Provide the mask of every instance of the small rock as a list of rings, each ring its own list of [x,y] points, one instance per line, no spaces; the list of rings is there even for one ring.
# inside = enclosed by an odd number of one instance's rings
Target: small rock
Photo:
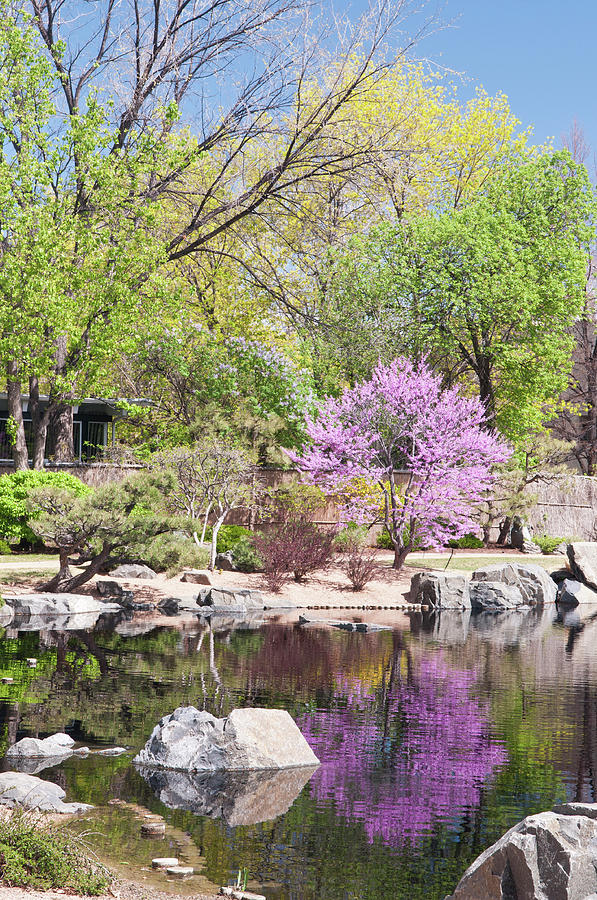
[[[183,582],[196,584],[209,585],[213,584],[207,571],[195,569],[184,570],[180,580]]]
[[[37,667],[37,659],[35,658],[27,658],[26,662],[27,662],[28,667],[33,668]]]
[[[144,822],[141,827],[141,833],[146,836],[165,836],[165,823],[152,821],[153,822]]]
[[[182,879],[190,876],[194,874],[194,870],[193,867],[186,867],[177,865],[175,866],[167,867],[166,871],[168,875],[178,878]]]
[[[157,609],[162,615],[169,616],[174,616],[179,614],[180,610],[180,603],[178,599],[173,597],[162,599],[157,605]]]
[[[3,685],[4,684],[12,684],[14,683],[14,679],[10,677],[2,677],[1,681]]]
[[[160,868],[178,867],[179,863],[178,858],[174,857],[160,857],[152,859],[152,867],[155,868],[162,869]]]
[[[127,564],[121,565],[109,573],[112,578],[133,579],[153,579],[157,577],[157,573],[148,566],[140,564]]]
[[[216,555],[215,562],[215,567],[224,571],[238,571],[233,559],[232,551],[227,551],[227,552]]]
[[[561,603],[575,606],[579,604],[589,603],[593,604],[597,603],[597,592],[589,587],[575,580],[568,578],[561,582],[558,588],[557,601]]]
[[[119,756],[128,752],[126,748],[120,747],[115,747],[109,748],[102,749],[95,751],[96,755],[111,757]]]
[[[73,750],[73,754],[81,756],[85,755],[85,756],[89,755],[90,751],[90,748],[86,746],[82,746],[84,747],[77,748]]]

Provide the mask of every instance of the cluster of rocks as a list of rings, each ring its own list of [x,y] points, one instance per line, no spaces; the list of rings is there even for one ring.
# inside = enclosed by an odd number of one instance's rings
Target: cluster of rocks
[[[449,900],[505,900],[512,897],[521,900],[593,900],[597,897],[597,804],[569,803],[556,807],[553,811],[527,817],[516,825],[494,844],[478,857],[465,873]]]
[[[9,747],[5,755],[5,760],[16,770],[29,774],[35,774],[43,769],[57,765],[74,755],[85,757],[91,754],[106,756],[118,756],[127,752],[126,748],[120,747],[115,747],[93,750],[86,746],[75,748],[75,742],[72,737],[64,733],[57,733],[44,739],[25,737]]]
[[[470,609],[474,611],[497,611],[526,608],[541,603],[553,603],[556,599],[556,584],[542,567],[525,563],[510,562],[477,569],[469,579],[466,575],[438,572],[419,573],[413,577],[408,600],[434,608],[451,609]]]
[[[581,604],[597,604],[597,542],[573,542],[567,546],[567,568],[549,574],[540,566],[529,563],[509,561],[478,569],[471,576],[437,571],[419,573],[413,577],[408,597],[410,602],[418,603],[433,609],[454,609],[491,612],[510,610],[524,610],[539,604],[559,603],[574,606]]]

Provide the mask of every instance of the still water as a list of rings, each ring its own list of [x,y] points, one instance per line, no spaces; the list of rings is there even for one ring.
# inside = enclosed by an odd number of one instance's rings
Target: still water
[[[597,610],[561,614],[554,607],[523,613],[471,616],[455,611],[404,616],[393,631],[366,634],[280,624],[222,622],[212,630],[199,621],[158,627],[103,620],[92,630],[26,632],[9,629],[0,640],[0,675],[14,678],[13,684],[0,684],[0,756],[19,737],[66,731],[78,742],[94,747],[120,745],[138,751],[161,716],[188,703],[222,716],[237,706],[279,707],[289,710],[323,764],[308,780],[270,782],[146,779],[130,764],[133,757],[73,759],[38,774],[62,784],[69,799],[93,803],[98,809],[84,827],[97,833],[88,839],[104,857],[134,868],[156,855],[178,854],[201,873],[192,890],[228,883],[246,866],[251,888],[261,888],[269,900],[434,900],[451,891],[472,859],[524,815],[546,809],[565,798],[594,801],[597,760]],[[139,839],[138,815],[150,809],[168,821],[168,846]]]

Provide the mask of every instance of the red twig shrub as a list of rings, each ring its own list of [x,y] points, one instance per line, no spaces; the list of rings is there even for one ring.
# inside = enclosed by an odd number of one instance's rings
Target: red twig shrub
[[[270,589],[275,592],[280,590],[284,582],[291,572],[296,582],[302,582],[311,572],[327,569],[333,557],[335,530],[324,531],[301,517],[284,522],[267,534],[254,535],[253,542],[263,561],[265,579]]]
[[[361,591],[374,575],[377,568],[376,553],[375,548],[366,547],[362,541],[354,540],[348,544],[347,548],[343,561],[343,568],[352,586],[353,591]]]

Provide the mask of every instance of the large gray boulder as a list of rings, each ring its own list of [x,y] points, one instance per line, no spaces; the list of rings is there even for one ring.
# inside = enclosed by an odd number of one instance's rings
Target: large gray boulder
[[[499,582],[516,587],[522,595],[525,604],[532,605],[539,603],[553,603],[556,599],[556,584],[542,567],[529,563],[509,562],[486,567],[475,571],[472,576],[472,582]],[[471,583],[471,592],[474,585]]]
[[[153,579],[157,577],[157,573],[146,565],[140,564],[124,564],[117,567],[109,573],[112,578],[133,579]]]
[[[574,578],[582,582],[592,589],[597,590],[597,542],[571,542],[567,548],[567,553],[570,567]]]
[[[77,813],[93,808],[88,804],[62,802],[66,792],[59,786],[51,782],[45,781],[32,775],[19,772],[5,772],[0,774],[0,804],[8,806],[67,814]]]
[[[566,579],[558,585],[557,592],[557,598],[558,602],[574,606],[581,604],[595,604],[597,601],[597,592],[578,581],[571,579]]]
[[[497,612],[528,606],[518,586],[498,581],[475,581],[470,584],[470,600],[473,611],[486,611]]]
[[[5,603],[2,605],[0,605],[0,627],[5,627],[10,624],[14,616],[14,613],[12,607]]]
[[[285,769],[235,772],[220,771],[191,774],[184,772],[161,769],[139,769],[141,773],[161,803],[169,808],[186,810],[198,815],[221,818],[230,826],[249,825],[272,820],[286,813],[317,767],[302,766]]]
[[[15,617],[22,616],[34,616],[49,617],[99,613],[119,609],[117,605],[104,603],[90,595],[83,594],[57,593],[44,592],[46,593],[16,594],[4,594],[3,598],[6,604],[11,607]]]
[[[482,854],[467,870],[449,900],[588,900],[597,893],[597,874],[595,864],[597,856],[597,822],[593,813],[587,814],[589,806],[597,809],[597,805],[568,804],[554,812],[546,812],[525,818]]]
[[[72,754],[72,747],[75,742],[69,735],[62,733],[57,733],[44,739],[25,737],[8,748],[5,755],[8,760],[24,758],[33,759],[40,759]]]
[[[467,609],[471,607],[469,592],[469,580],[465,576],[451,573],[433,572],[416,573],[412,578],[408,598],[411,603],[418,603],[440,609]]]
[[[250,708],[233,710],[227,718],[218,719],[207,712],[191,707],[180,707],[170,714],[161,719],[144,747],[134,760],[135,764],[145,767],[156,767],[190,772],[226,769],[237,771],[319,765],[318,760],[292,718],[285,710]]]
[[[208,609],[217,612],[227,612],[245,613],[251,610],[264,610],[264,604],[263,596],[260,591],[238,588],[225,588],[209,587],[200,590],[196,603],[204,612]]]

